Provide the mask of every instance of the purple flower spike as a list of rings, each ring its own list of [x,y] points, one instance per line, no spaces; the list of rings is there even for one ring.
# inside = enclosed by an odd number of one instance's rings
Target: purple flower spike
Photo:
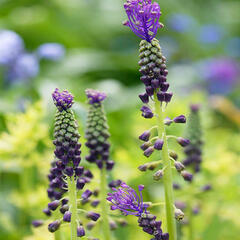
[[[93,89],[89,89],[85,90],[85,92],[89,100],[89,104],[99,103],[105,99],[106,98],[106,94],[103,92],[98,91]]]
[[[56,88],[52,95],[52,96],[54,103],[60,112],[64,110],[66,111],[67,109],[71,108],[72,104],[74,103],[73,100],[73,96],[66,90],[65,90],[62,92],[60,92],[58,88]]]
[[[130,215],[141,216],[142,213],[146,213],[146,208],[147,208],[143,203],[142,191],[144,188],[143,184],[138,187],[139,191],[139,195],[137,194],[135,190],[130,187],[125,183],[121,183],[120,187],[118,189],[114,188],[113,187],[114,192],[112,193],[108,193],[108,195],[107,200],[112,203],[111,210],[115,210],[119,209],[123,214]]]
[[[159,23],[160,15],[161,17],[160,7],[155,1],[153,4],[151,0],[127,0],[127,1],[124,5],[125,10],[128,17],[128,21],[124,22],[124,25],[130,27],[133,32],[139,37],[149,42],[156,36],[158,28],[162,28],[164,26],[163,25]]]

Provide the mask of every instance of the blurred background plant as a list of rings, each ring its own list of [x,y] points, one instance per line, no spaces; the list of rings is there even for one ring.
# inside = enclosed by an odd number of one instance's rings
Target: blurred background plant
[[[116,163],[113,175],[115,179],[121,178],[134,188],[141,183],[147,186],[145,199],[153,201],[164,195],[161,184],[152,184],[151,173],[142,176],[136,168],[145,160],[138,146],[138,137],[147,127],[152,125],[151,120],[146,122],[140,116],[140,101],[136,96],[141,90],[137,62],[137,37],[120,24],[126,17],[122,6],[123,1],[100,0],[66,1],[57,0],[43,1],[22,0],[18,1],[4,0],[0,2],[0,172],[0,238],[12,240],[23,239],[51,239],[45,226],[33,231],[30,226],[30,221],[42,217],[41,209],[48,201],[45,191],[47,184],[46,176],[52,156],[52,130],[48,126],[53,126],[54,108],[51,102],[51,92],[57,87],[62,89],[67,88],[76,96],[76,103],[73,108],[80,123],[80,133],[84,136],[83,125],[86,119],[85,88],[94,88],[107,92],[106,108],[111,132],[112,156]],[[173,1],[159,2],[163,13],[161,19],[165,27],[158,36],[163,53],[168,58],[169,79],[175,95],[169,107],[169,117],[187,113],[189,104],[193,102],[200,102],[202,106],[201,116],[205,142],[202,169],[206,180],[199,180],[200,185],[210,181],[214,188],[202,205],[202,213],[195,218],[196,231],[194,239],[214,240],[239,239],[240,231],[239,211],[240,153],[239,143],[240,139],[240,74],[239,70],[240,50],[240,32],[239,23],[240,2],[236,0],[222,1],[196,1],[184,0],[183,2]],[[148,236],[137,231],[134,218],[128,217],[129,224],[124,230],[120,228],[115,231],[116,239],[148,239]],[[180,136],[184,127],[177,125],[168,130]],[[83,156],[87,154],[87,149],[83,147]],[[29,174],[22,174],[30,169]],[[177,182],[183,181],[176,177]]]

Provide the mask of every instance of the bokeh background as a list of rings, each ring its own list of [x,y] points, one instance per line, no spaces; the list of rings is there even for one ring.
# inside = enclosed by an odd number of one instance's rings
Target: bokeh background
[[[122,179],[133,187],[143,183],[146,187],[144,200],[158,201],[163,198],[162,183],[152,183],[152,173],[142,173],[137,170],[138,166],[146,162],[139,147],[138,136],[153,123],[141,118],[139,94],[143,89],[139,79],[138,64],[138,49],[139,39],[127,28],[122,26],[122,21],[126,18],[121,0],[44,0],[40,1],[26,0],[0,0],[0,239],[17,240],[34,240],[53,239],[46,226],[33,230],[30,223],[34,219],[44,218],[42,211],[48,201],[46,192],[48,171],[53,155],[52,133],[54,116],[54,108],[51,98],[51,93],[56,87],[70,90],[75,96],[74,110],[80,125],[80,131],[83,137],[86,117],[86,98],[84,92],[85,88],[96,88],[109,94],[105,106],[110,127],[112,148],[111,153],[116,165],[113,176]],[[201,103],[201,115],[204,137],[204,153],[203,170],[196,179],[196,185],[209,183],[214,187],[201,201],[201,211],[194,219],[195,239],[188,240],[240,240],[239,200],[240,196],[240,78],[240,2],[236,0],[195,0],[169,0],[159,2],[162,10],[161,21],[166,27],[157,34],[163,52],[167,59],[171,89],[174,93],[174,98],[168,108],[169,118],[181,114],[188,114],[190,103]],[[129,225],[124,228],[119,228],[114,232],[116,239],[150,239],[147,235],[138,230],[135,217],[128,216]],[[194,186],[192,191],[175,193],[179,199],[187,196],[194,203]],[[176,126],[170,129],[171,134],[181,135],[184,131],[184,126]],[[181,240],[188,239],[188,226],[181,225]],[[159,217],[164,220],[163,208],[155,209]],[[182,159],[183,155],[181,147],[174,146]],[[176,175],[174,181],[183,183],[182,179]],[[68,229],[66,228],[66,239],[69,239]],[[84,157],[87,149],[82,147]],[[98,226],[93,234],[98,235]]]

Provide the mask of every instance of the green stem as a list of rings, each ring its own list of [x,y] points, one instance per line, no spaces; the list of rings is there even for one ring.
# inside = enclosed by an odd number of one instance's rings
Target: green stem
[[[104,236],[104,240],[111,240],[111,236],[109,224],[108,217],[108,207],[106,197],[107,199],[107,179],[106,168],[104,165],[101,171],[101,180],[100,184],[101,190],[101,207],[102,213],[101,211],[102,221],[102,227]]]
[[[189,219],[188,228],[189,232],[188,237],[189,240],[194,240],[194,236],[193,232],[194,234],[193,227],[193,216],[191,207],[189,205],[188,214],[188,221]]]
[[[63,240],[62,236],[61,231],[59,228],[54,234],[54,236],[55,240]]]
[[[54,234],[54,239],[57,240],[63,240],[63,238],[62,234],[61,229],[58,229]],[[62,216],[60,212],[61,211],[55,211],[55,219],[57,220],[62,218]]]
[[[70,206],[71,218],[71,224],[70,222],[71,230],[71,240],[77,240],[77,200],[76,187],[76,183],[74,179],[69,177],[67,178],[68,186],[69,202]]]
[[[167,228],[170,238],[169,240],[177,240],[176,224],[175,220],[174,211],[174,206],[173,195],[172,182],[173,184],[172,178],[171,161],[169,157],[168,150],[168,146],[166,132],[164,122],[164,112],[160,103],[157,98],[156,93],[154,95],[155,106],[155,110],[157,115],[158,133],[159,138],[163,138],[164,144],[162,150],[162,155],[163,165],[165,169],[163,179],[165,195],[165,207],[167,224]]]

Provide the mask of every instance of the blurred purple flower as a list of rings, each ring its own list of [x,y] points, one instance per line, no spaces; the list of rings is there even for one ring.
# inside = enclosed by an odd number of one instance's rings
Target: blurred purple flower
[[[56,43],[46,43],[41,45],[40,45],[37,50],[37,54],[40,59],[44,59],[56,61],[59,60],[64,57],[65,53],[65,49],[63,45]]]
[[[200,43],[207,44],[213,44],[217,43],[222,39],[223,35],[223,30],[221,26],[219,25],[213,24],[209,24],[207,25],[203,25],[200,29],[198,36],[198,40]]]
[[[219,59],[212,59],[205,62],[203,66],[203,78],[207,81],[209,90],[210,93],[215,94],[225,94],[229,92],[237,82],[239,77],[240,71],[239,66],[236,61],[226,58],[221,58]]]
[[[125,10],[128,17],[128,21],[125,22],[124,25],[130,27],[133,32],[138,36],[143,39],[149,42],[156,36],[158,28],[164,27],[163,26],[163,25],[159,23],[160,15],[161,17],[160,7],[157,2],[152,3],[152,0],[127,0],[127,1],[124,5]]]
[[[38,75],[39,71],[39,64],[38,60],[35,55],[29,53],[25,53],[25,54],[20,55],[13,63],[9,65],[7,71],[6,75],[6,79],[10,81],[10,82],[14,82],[18,80],[27,80],[30,78],[32,78]]]
[[[85,92],[89,101],[89,104],[93,104],[102,102],[106,97],[106,93],[102,92],[92,89],[86,89]]]
[[[190,16],[185,14],[175,13],[177,14],[172,14],[168,17],[167,22],[167,26],[174,31],[183,33],[191,31],[195,23],[195,20]]]
[[[12,63],[19,55],[23,53],[24,49],[24,43],[21,37],[16,33],[12,31],[8,30],[3,30],[1,31],[0,32],[0,65],[6,65]]]

